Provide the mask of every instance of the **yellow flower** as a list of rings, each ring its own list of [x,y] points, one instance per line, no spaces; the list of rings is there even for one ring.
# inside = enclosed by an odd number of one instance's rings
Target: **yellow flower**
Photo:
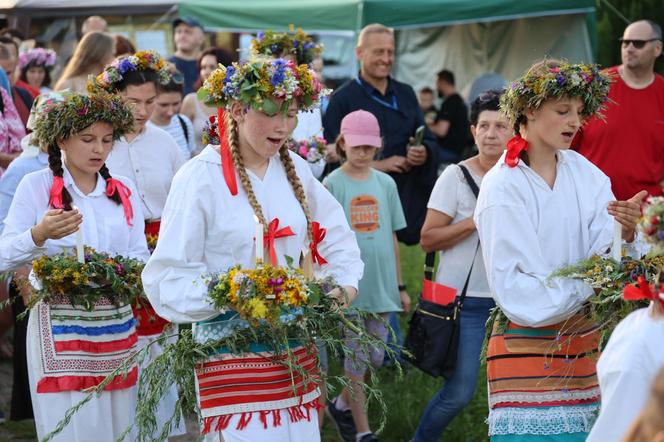
[[[252,317],[258,319],[262,319],[266,318],[268,313],[268,309],[264,302],[258,298],[251,298],[247,303],[247,309]]]

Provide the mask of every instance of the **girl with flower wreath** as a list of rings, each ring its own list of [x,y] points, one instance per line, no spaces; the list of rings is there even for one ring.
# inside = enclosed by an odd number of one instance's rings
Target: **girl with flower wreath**
[[[115,142],[107,163],[112,173],[126,176],[136,184],[140,201],[140,212],[145,222],[145,232],[150,250],[153,250],[159,235],[161,217],[173,177],[184,161],[177,144],[171,135],[159,128],[148,124],[154,110],[159,86],[170,82],[172,76],[164,59],[155,51],[140,51],[134,54],[116,59],[87,86],[90,92],[102,91],[116,95],[129,105],[134,118],[134,126]],[[167,326],[177,331],[175,327],[159,316],[146,300],[141,299],[134,304],[134,311],[137,321],[138,345],[139,351],[151,343],[149,354],[143,361],[141,369],[148,365],[150,360],[163,352],[162,344],[152,342],[158,338]],[[168,420],[178,399],[177,390],[174,385],[157,412],[158,429]],[[170,436],[183,435],[186,431],[183,418],[179,426],[170,431]]]
[[[311,250],[310,259],[315,258],[317,276],[331,276],[353,299],[363,268],[357,244],[340,205],[312,175],[305,161],[290,151],[285,143],[295,126],[297,111],[318,107],[322,88],[307,65],[297,66],[282,59],[253,61],[215,69],[198,95],[209,105],[218,106],[221,124],[220,146],[210,145],[184,166],[176,176],[164,211],[160,242],[143,272],[144,287],[152,304],[161,316],[178,323],[194,323],[194,338],[200,341],[228,336],[236,328],[248,325],[233,311],[221,314],[209,303],[207,286],[201,278],[211,273],[224,272],[237,265],[254,269],[256,260],[255,235],[258,221],[263,227],[266,256],[271,264],[285,266],[289,257],[297,261],[303,250]],[[209,384],[199,383],[198,394],[201,406],[202,433],[207,441],[320,441],[315,409],[319,392],[312,382],[295,392],[291,386],[288,368],[269,360],[274,354],[264,345],[256,343],[251,346],[252,353],[232,354],[223,349],[204,363],[198,374],[224,366]],[[309,366],[315,366],[313,351],[295,347],[292,352],[304,352]],[[339,288],[330,295],[342,296]]]
[[[44,255],[54,256],[75,245],[75,231],[81,230],[84,243],[101,252],[144,260],[149,256],[143,232],[143,218],[134,209],[140,204],[137,191],[127,178],[111,175],[105,163],[115,139],[132,128],[134,120],[129,109],[119,98],[66,93],[49,95],[34,125],[35,143],[47,148],[49,168],[27,174],[17,187],[0,239],[0,271],[16,269]],[[91,312],[64,299],[54,298],[48,302],[39,301],[32,309],[28,322],[27,353],[31,395],[38,438],[42,439],[58,425],[66,411],[88,395],[85,390],[100,383],[136,351],[137,335],[130,305],[116,306],[105,300],[98,301]],[[61,441],[89,441],[93,434],[96,441],[114,441],[133,420],[137,368],[133,366],[126,376],[117,376],[103,392],[88,402],[54,440]]]
[[[635,226],[640,214],[639,203],[646,193],[642,192],[627,201],[615,201],[608,178],[587,160],[568,148],[584,119],[599,113],[607,97],[610,79],[593,66],[566,63],[550,59],[536,63],[518,80],[511,84],[501,98],[501,108],[507,115],[517,135],[507,143],[507,149],[495,167],[485,175],[474,216],[482,247],[490,290],[505,320],[496,320],[488,345],[487,362],[489,394],[489,433],[492,441],[582,441],[586,438],[598,406],[600,392],[596,374],[599,334],[584,305],[594,291],[583,281],[566,278],[548,279],[555,269],[607,251],[612,242],[615,218],[622,228],[622,238],[635,248]]]
[[[16,85],[26,88],[32,93],[34,98],[43,93],[47,93],[51,91],[50,86],[51,81],[50,74],[51,69],[55,66],[56,58],[56,53],[52,49],[34,48],[19,54],[18,66],[20,71],[19,80]]]

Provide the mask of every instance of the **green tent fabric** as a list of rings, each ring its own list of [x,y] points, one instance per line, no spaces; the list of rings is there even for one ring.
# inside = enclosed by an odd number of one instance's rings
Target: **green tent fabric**
[[[179,6],[180,16],[193,16],[199,19],[205,27],[232,30],[259,30],[263,29],[284,30],[292,23],[309,31],[332,30],[356,31],[369,23],[378,22],[395,28],[428,27],[475,22],[505,20],[519,18],[592,12],[595,6],[595,0],[540,0],[534,1],[512,0],[319,0],[181,0]]]

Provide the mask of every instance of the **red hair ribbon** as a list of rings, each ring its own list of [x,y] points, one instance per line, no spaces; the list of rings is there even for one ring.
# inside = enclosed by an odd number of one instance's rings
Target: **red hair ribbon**
[[[227,136],[226,133],[225,112],[222,108],[218,108],[217,113],[217,124],[220,143],[220,151],[223,175],[230,192],[233,196],[237,195],[238,189],[236,177]]]
[[[520,155],[522,151],[527,151],[528,147],[528,142],[519,135],[517,134],[507,142],[507,153],[505,159],[505,163],[510,167],[516,167],[518,163]]]
[[[133,226],[131,222],[133,218],[133,209],[129,198],[131,195],[131,190],[120,181],[113,178],[107,179],[106,196],[111,197],[117,192],[119,196],[122,203],[127,224],[130,226]]]
[[[645,299],[652,300],[658,300],[664,307],[664,301],[654,290],[653,286],[650,285],[644,276],[639,276],[637,279],[637,284],[629,284],[624,287],[623,292],[623,298],[628,301],[635,300],[641,300]]]
[[[267,233],[264,234],[264,242],[269,250],[270,257],[272,265],[275,266],[277,265],[276,253],[274,243],[275,239],[283,237],[294,236],[295,234],[289,226],[279,229],[278,227],[279,223],[279,219],[275,217],[269,224]]]
[[[64,207],[62,196],[63,191],[64,187],[64,179],[60,176],[54,176],[53,180],[53,184],[50,191],[50,196],[49,203],[51,207],[58,209],[63,209]]]
[[[311,251],[312,262],[315,264],[317,261],[320,266],[327,264],[327,261],[319,254],[318,250],[318,246],[324,239],[326,235],[326,229],[321,227],[318,222],[312,222],[312,241],[309,246]]]

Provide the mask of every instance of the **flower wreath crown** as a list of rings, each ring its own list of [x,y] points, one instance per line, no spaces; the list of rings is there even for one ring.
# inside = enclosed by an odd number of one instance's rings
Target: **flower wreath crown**
[[[213,71],[198,92],[198,98],[207,105],[228,109],[232,101],[239,101],[255,109],[263,111],[268,115],[273,115],[279,112],[286,112],[291,102],[296,102],[300,110],[311,110],[319,106],[321,96],[326,95],[329,91],[323,88],[316,75],[306,64],[296,66],[293,62],[282,59],[255,59],[242,64],[234,63],[227,67],[221,65]],[[282,101],[280,108],[278,101]]]
[[[19,54],[19,60],[18,64],[20,69],[22,69],[33,66],[40,66],[46,69],[52,68],[55,64],[56,60],[56,54],[54,50],[42,48],[35,48]]]
[[[130,109],[122,102],[121,98],[107,94],[100,94],[86,95],[69,92],[61,92],[59,93],[51,93],[40,102],[40,111],[36,117],[31,142],[36,145],[45,146],[55,144],[58,139],[66,139],[97,122],[103,121],[113,125],[113,138],[117,139],[125,133],[133,129],[134,119]]]
[[[132,55],[121,57],[116,59],[109,65],[95,78],[91,78],[88,84],[88,91],[91,93],[96,93],[101,89],[109,92],[113,92],[118,84],[123,80],[128,72],[140,70],[153,70],[158,74],[160,83],[165,84],[169,82],[171,75],[164,59],[156,52],[150,50],[145,51],[139,51]]]
[[[298,64],[310,64],[316,56],[320,55],[322,51],[322,45],[315,42],[312,37],[307,34],[299,27],[295,33],[292,24],[290,27],[290,33],[276,33],[271,31],[263,32],[259,32],[256,37],[252,39],[250,47],[252,57],[263,55],[275,57],[282,57],[288,54],[295,55]]]
[[[550,98],[559,98],[565,96],[582,98],[583,104],[582,116],[586,118],[600,113],[606,103],[610,86],[612,80],[609,75],[600,71],[597,65],[571,64],[565,62],[556,66],[548,67],[544,73],[529,71],[522,77],[508,86],[501,97],[500,103],[501,109],[514,125],[524,113],[527,108],[537,108],[546,100]]]

